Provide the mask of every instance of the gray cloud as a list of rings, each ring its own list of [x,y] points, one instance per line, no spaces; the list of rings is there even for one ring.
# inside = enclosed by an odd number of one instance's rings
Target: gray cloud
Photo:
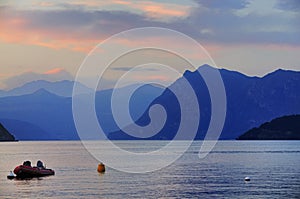
[[[294,15],[287,16],[287,14],[283,15],[278,14],[278,12],[270,13],[263,15],[255,13],[250,13],[240,17],[233,8],[242,8],[247,5],[247,1],[239,2],[241,1],[230,1],[227,9],[220,9],[215,12],[214,8],[220,8],[222,7],[221,3],[212,5],[213,3],[210,4],[210,1],[197,1],[202,5],[201,3],[206,2],[204,5],[213,7],[205,10],[201,9],[194,9],[189,18],[188,17],[188,22],[194,26],[198,30],[191,31],[191,35],[202,41],[217,42],[234,44],[237,43],[241,44],[254,43],[264,43],[281,44],[300,45],[300,31],[298,17]],[[209,29],[212,34],[201,34],[202,29]],[[234,2],[237,2],[238,6],[233,6]]]
[[[300,1],[298,0],[278,0],[276,7],[277,8],[283,10],[299,11],[300,11]]]
[[[130,70],[134,68],[132,67],[114,67],[109,69],[112,69],[110,70],[121,71],[125,71],[125,72]],[[133,70],[138,71],[159,71],[158,69],[152,68],[136,68]]]
[[[40,11],[34,10],[36,11],[25,11],[21,13],[22,17],[29,19],[28,28],[37,29],[42,29],[51,31],[54,30],[60,32],[68,33],[72,37],[76,36],[81,37],[89,37],[95,38],[99,37],[99,33],[105,36],[109,36],[118,32],[132,28],[136,26],[140,26],[145,23],[145,18],[142,16],[122,11],[97,11],[73,10],[49,10],[45,11],[39,10]]]
[[[141,14],[135,14],[130,12],[122,11],[87,10],[81,6],[67,5],[69,9],[47,10],[16,10],[18,11],[10,10],[4,16],[9,18],[12,15],[20,17],[28,20],[27,28],[34,30],[42,30],[47,33],[48,32],[55,35],[61,33],[66,37],[77,39],[91,38],[92,39],[101,39],[106,38],[116,33],[133,28],[149,26],[156,26],[174,29],[186,34],[201,42],[217,42],[234,44],[237,43],[266,43],[300,45],[300,31],[298,19],[296,16],[288,18],[277,13],[262,16],[253,13],[243,16],[238,16],[235,11],[246,7],[249,2],[245,0],[241,1],[236,1],[232,0],[224,2],[215,0],[211,1],[205,0],[196,0],[200,7],[194,8],[188,17],[167,22],[159,21],[154,21]],[[282,9],[291,7],[296,4],[296,0],[284,1],[280,5]],[[203,10],[201,6],[208,8]],[[218,9],[217,13],[213,9]]]
[[[225,1],[217,0],[195,0],[195,2],[207,8],[212,9],[240,9],[244,8],[249,4],[249,0],[238,0],[240,1],[232,0],[226,0],[226,3]]]

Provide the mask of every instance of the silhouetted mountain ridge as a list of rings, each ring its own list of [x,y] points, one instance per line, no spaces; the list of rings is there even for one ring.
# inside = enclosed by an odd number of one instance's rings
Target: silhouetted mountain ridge
[[[267,122],[261,125],[257,128],[257,127],[251,129],[237,138],[239,140],[300,140],[300,115],[292,115],[288,116],[285,116],[278,118],[272,120],[271,122]]]

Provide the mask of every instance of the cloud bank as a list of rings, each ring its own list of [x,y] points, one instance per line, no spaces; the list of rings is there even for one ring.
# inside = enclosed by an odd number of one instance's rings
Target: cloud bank
[[[185,5],[165,2],[166,3],[151,1],[113,1],[109,3],[105,3],[101,1],[86,1],[44,2],[31,7],[24,6],[21,8],[16,4],[8,3],[1,6],[0,9],[1,16],[0,21],[1,27],[0,40],[8,42],[24,43],[30,45],[38,45],[56,49],[66,48],[71,50],[88,52],[94,45],[114,34],[132,28],[148,26],[156,26],[174,29],[184,33],[200,41],[208,43],[243,44],[268,44],[291,45],[300,45],[300,29],[299,22],[300,12],[296,12],[300,7],[298,1],[268,1],[268,3],[261,3],[257,7],[258,1],[236,1],[232,0],[224,2],[215,0],[197,0]]]

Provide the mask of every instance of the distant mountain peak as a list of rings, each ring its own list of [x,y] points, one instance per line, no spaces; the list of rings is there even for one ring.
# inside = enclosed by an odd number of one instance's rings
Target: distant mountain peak
[[[49,98],[51,97],[60,98],[64,98],[61,96],[59,96],[43,88],[39,89],[33,93],[32,94],[28,94],[25,96],[29,95],[27,96],[33,96],[37,97],[37,96],[41,97],[45,97]]]
[[[295,71],[283,69],[280,68],[272,72],[267,74],[264,76],[263,77],[263,78],[267,78],[274,77],[280,75],[286,75],[290,76],[292,74],[298,75],[296,74],[300,73],[300,71]]]
[[[70,97],[72,96],[73,88],[75,82],[70,80],[64,80],[52,82],[53,81],[43,80],[35,80],[31,82],[29,82],[19,87],[6,91],[0,92],[0,97],[14,96],[18,96],[30,94],[35,92],[39,90],[40,89],[44,89],[56,95],[64,97]],[[91,89],[82,84],[79,83],[80,94],[89,93],[91,92]]]
[[[73,80],[74,78],[70,73],[64,70],[60,70],[59,72],[50,74],[42,73],[41,75],[40,73],[28,72],[12,77],[8,79],[4,82],[6,84],[7,88],[7,90],[18,87],[27,83],[35,81],[42,81],[44,80],[52,82],[66,80]]]
[[[45,89],[44,88],[40,88],[42,89],[39,89],[32,94],[53,94],[51,93]]]
[[[207,70],[216,70],[219,68],[216,68],[207,64],[205,64],[200,66],[196,69],[198,70],[187,70],[189,69],[185,70],[185,71],[183,75],[184,77],[185,75],[185,77],[195,73],[197,71],[202,72],[200,71]]]

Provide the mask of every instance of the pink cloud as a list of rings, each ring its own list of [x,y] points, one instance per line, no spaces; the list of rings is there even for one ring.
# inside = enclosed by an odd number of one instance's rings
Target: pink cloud
[[[0,18],[0,41],[11,43],[17,43],[29,45],[34,45],[41,46],[57,50],[58,49],[67,49],[75,51],[88,52],[101,40],[97,39],[93,39],[88,37],[81,37],[80,34],[75,34],[73,38],[70,37],[69,33],[59,30],[46,30],[42,28],[36,27],[32,28],[27,26],[30,22],[25,19],[20,18],[16,17],[11,17],[13,18],[2,20]]]
[[[122,0],[112,0],[113,3],[123,5],[129,5],[132,3],[130,1]]]
[[[65,70],[62,68],[55,68],[50,70],[49,70],[43,73],[43,74],[47,75],[51,75],[60,73],[61,72]]]
[[[1,73],[0,74],[0,78],[5,78],[11,76],[13,74]]]
[[[168,3],[162,3],[147,1],[142,1],[137,4],[131,4],[130,6],[134,8],[138,9],[144,12],[148,16],[152,18],[158,18],[158,19],[162,17],[185,17],[189,15],[190,8],[189,6],[179,5]]]

